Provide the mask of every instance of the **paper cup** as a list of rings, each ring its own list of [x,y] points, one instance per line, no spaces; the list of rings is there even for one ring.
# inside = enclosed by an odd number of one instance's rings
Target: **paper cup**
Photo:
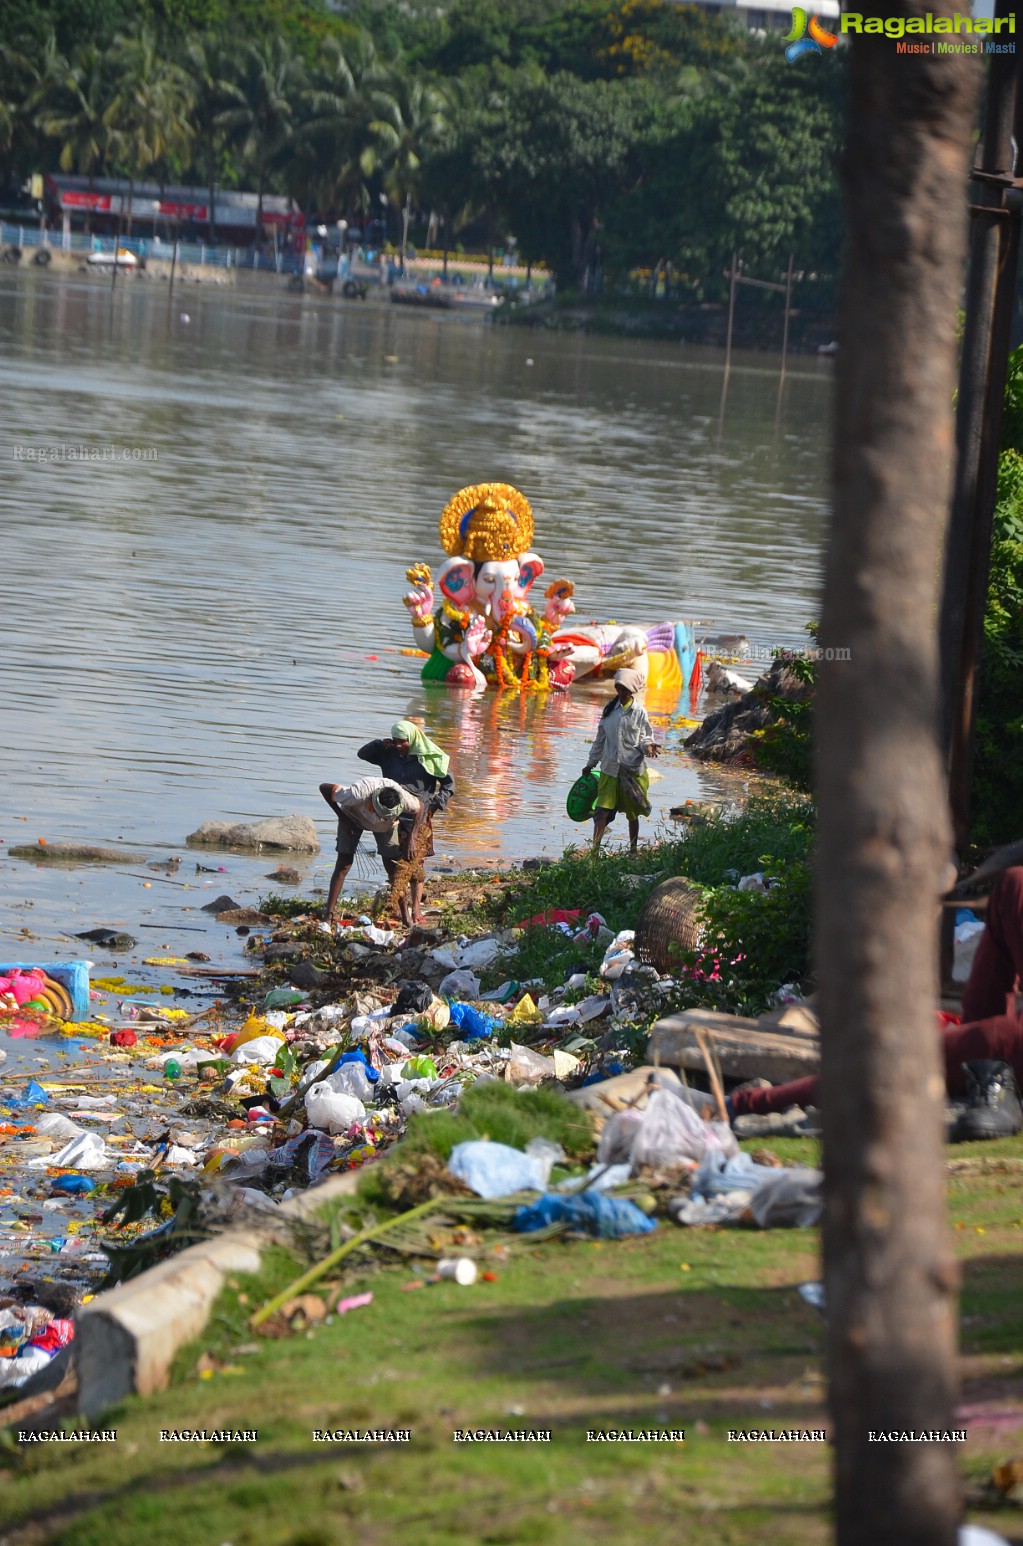
[[[437,1267],[437,1274],[439,1278],[446,1280],[452,1280],[463,1286],[469,1286],[476,1282],[477,1276],[477,1267],[475,1262],[468,1257],[443,1259],[439,1261]]]

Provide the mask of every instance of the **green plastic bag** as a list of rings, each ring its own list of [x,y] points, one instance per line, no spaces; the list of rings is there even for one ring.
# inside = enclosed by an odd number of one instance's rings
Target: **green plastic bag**
[[[584,822],[592,816],[596,803],[599,786],[599,776],[596,771],[591,769],[580,776],[570,788],[566,802],[567,815],[575,822]]]

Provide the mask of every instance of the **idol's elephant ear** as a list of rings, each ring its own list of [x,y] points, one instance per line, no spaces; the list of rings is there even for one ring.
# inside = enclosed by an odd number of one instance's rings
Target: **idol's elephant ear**
[[[460,607],[465,607],[471,604],[475,597],[474,565],[472,561],[461,557],[455,557],[447,561],[438,572],[437,580],[440,590],[447,600]]]
[[[519,561],[520,568],[519,581],[521,589],[523,595],[527,594],[534,583],[544,572],[544,565],[542,559],[536,553],[527,553],[522,555]]]

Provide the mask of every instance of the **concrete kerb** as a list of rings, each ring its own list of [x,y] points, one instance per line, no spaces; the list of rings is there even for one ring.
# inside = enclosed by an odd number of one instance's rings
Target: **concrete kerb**
[[[279,1228],[261,1229],[232,1229],[191,1247],[124,1284],[98,1296],[79,1310],[74,1344],[79,1411],[90,1420],[131,1394],[147,1395],[166,1387],[173,1358],[181,1347],[199,1335],[229,1274],[257,1272],[265,1247],[279,1236]],[[300,1221],[334,1199],[354,1193],[359,1176],[352,1172],[329,1179],[279,1207],[278,1219]]]

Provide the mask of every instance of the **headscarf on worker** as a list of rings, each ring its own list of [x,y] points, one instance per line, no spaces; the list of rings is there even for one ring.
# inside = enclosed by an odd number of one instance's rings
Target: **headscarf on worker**
[[[645,684],[642,674],[636,669],[629,667],[623,667],[616,672],[613,679],[616,686],[621,685],[634,697],[642,691]]]
[[[391,736],[394,741],[408,742],[411,755],[417,758],[427,772],[439,779],[447,775],[450,759],[438,745],[427,737],[423,730],[409,720],[402,720],[392,725]]]

